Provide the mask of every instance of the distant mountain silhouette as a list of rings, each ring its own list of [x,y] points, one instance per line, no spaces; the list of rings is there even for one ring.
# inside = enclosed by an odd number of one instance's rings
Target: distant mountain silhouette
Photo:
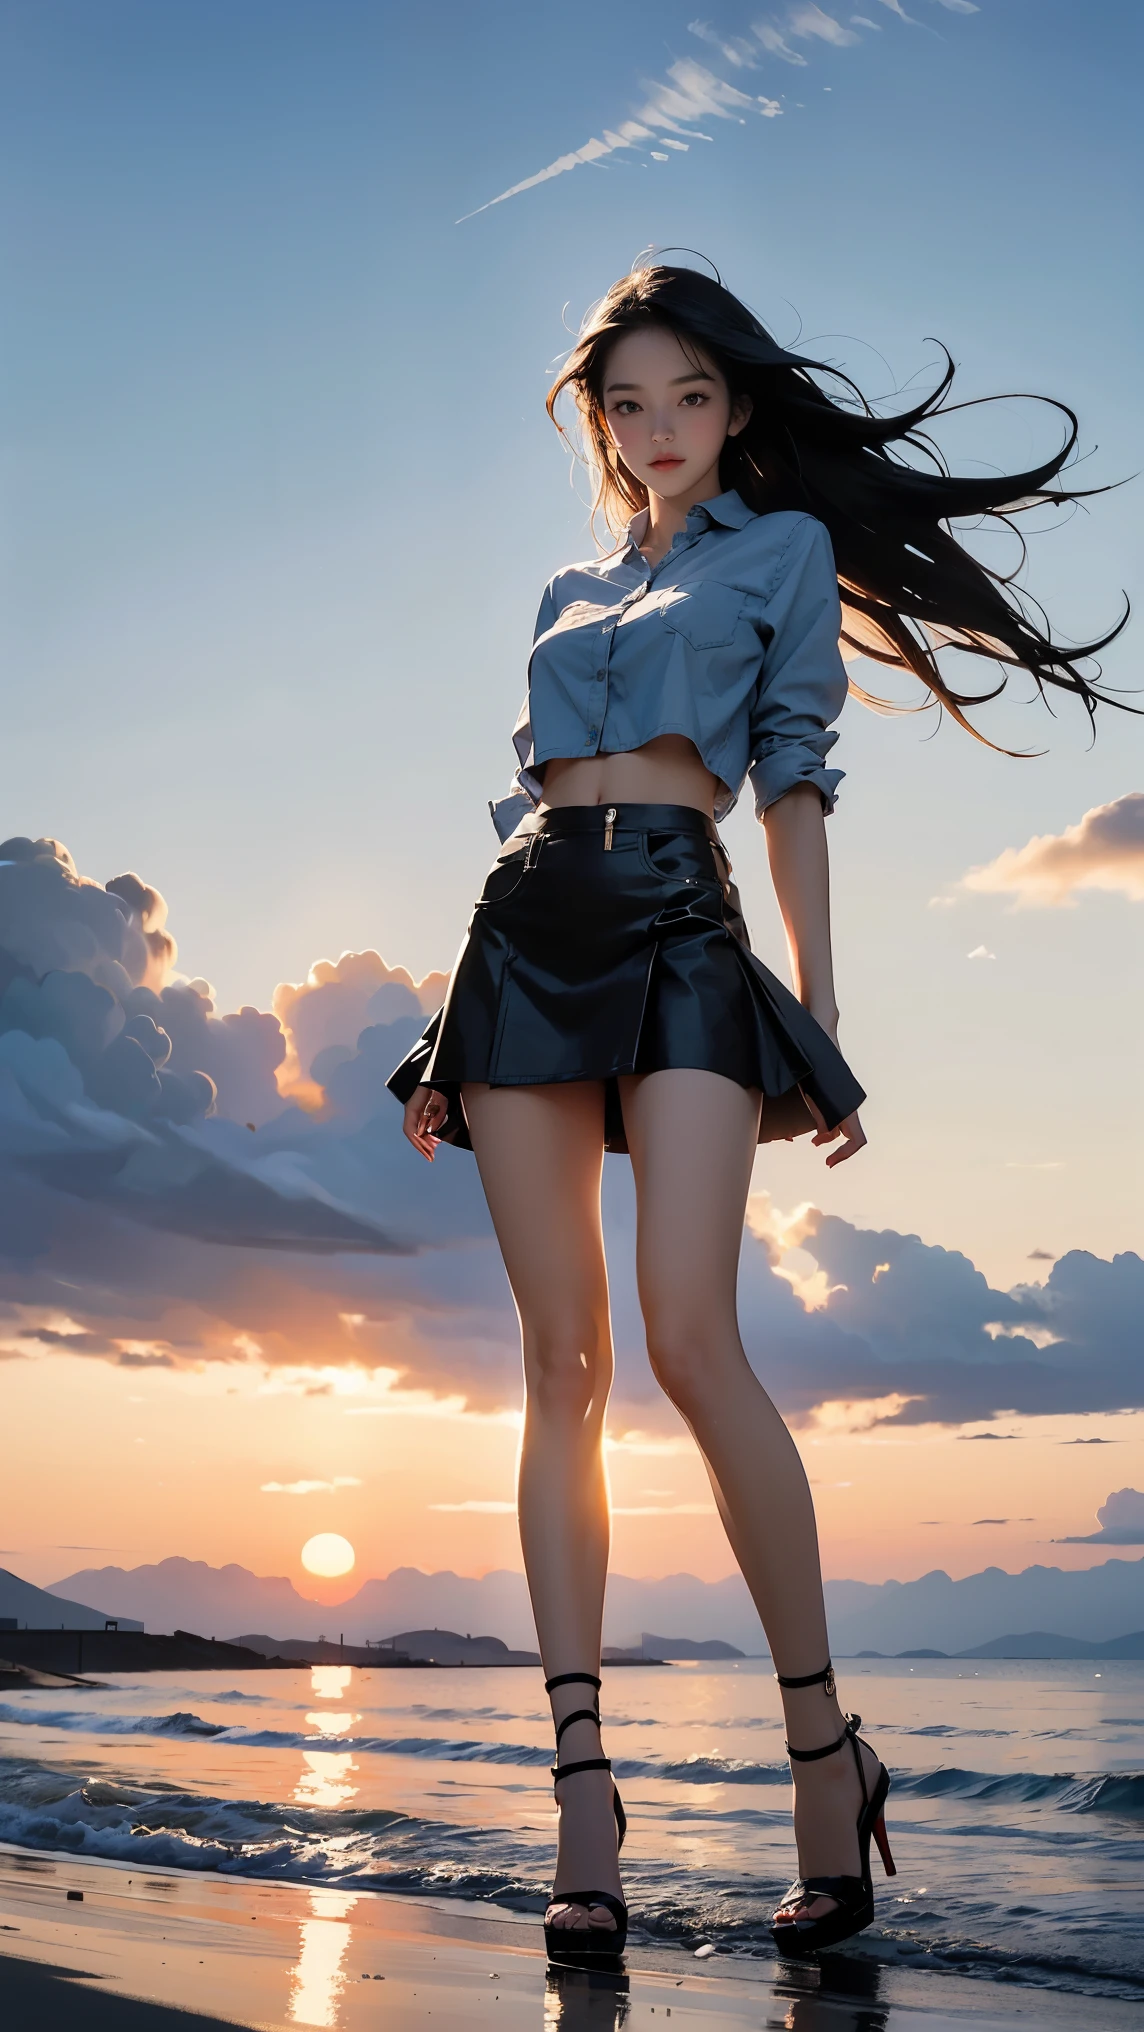
[[[1039,1659],[1112,1659],[1144,1660],[1144,1631],[1135,1632],[1100,1643],[1049,1633],[1036,1631],[1001,1637],[957,1655],[964,1658]]]
[[[102,1604],[68,1599],[62,1591],[41,1589],[6,1570],[0,1568],[0,1623],[10,1622],[20,1629],[83,1629],[103,1631],[107,1619],[117,1617],[117,1611]],[[129,1620],[125,1614],[120,1620],[123,1628],[142,1629],[142,1622]],[[2,1631],[0,1627],[0,1653],[3,1649]]]
[[[499,1638],[487,1635],[471,1636],[449,1630],[421,1629],[397,1634],[390,1640],[394,1649],[411,1657],[445,1665],[462,1664],[487,1665],[505,1664],[540,1665],[540,1654],[534,1649],[511,1649]]]
[[[237,1563],[219,1568],[177,1557],[129,1570],[113,1567],[72,1573],[49,1591],[107,1614],[138,1618],[153,1632],[185,1627],[224,1639],[252,1630],[271,1632],[276,1639],[343,1636],[354,1646],[425,1629],[491,1632],[514,1649],[534,1650],[536,1641],[523,1575],[500,1569],[478,1579],[406,1567],[365,1583],[334,1608],[306,1599],[285,1577],[258,1577]],[[826,1591],[833,1652],[841,1658],[867,1650],[894,1656],[906,1650],[932,1648],[951,1655],[1025,1631],[1100,1643],[1144,1628],[1144,1559],[1112,1559],[1077,1571],[1036,1565],[1014,1575],[995,1567],[956,1581],[940,1570],[910,1582],[828,1581]],[[649,1581],[613,1574],[608,1586],[605,1640],[611,1646],[639,1649],[642,1630],[683,1630],[697,1643],[719,1638],[750,1656],[766,1655],[765,1639],[741,1576],[709,1584],[685,1573]]]
[[[721,1639],[698,1640],[690,1637],[663,1637],[644,1631],[637,1651],[631,1654],[652,1661],[734,1660],[743,1658],[745,1654],[737,1647]],[[604,1646],[605,1658],[614,1647]]]

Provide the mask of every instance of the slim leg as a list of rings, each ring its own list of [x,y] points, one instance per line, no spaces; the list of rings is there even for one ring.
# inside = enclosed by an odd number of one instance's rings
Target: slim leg
[[[746,1198],[756,1149],[759,1096],[708,1072],[673,1070],[623,1082],[623,1106],[638,1198],[637,1273],[651,1361],[656,1376],[691,1428],[706,1464],[727,1535],[763,1622],[777,1673],[801,1677],[822,1669],[829,1655],[815,1515],[809,1484],[794,1440],[747,1361],[738,1329],[736,1291]],[[851,1754],[796,1767],[795,1824],[802,1874],[852,1874],[859,1868],[856,1823],[861,1788]],[[841,1734],[842,1720],[836,1697],[818,1687],[783,1693],[788,1740],[801,1749],[820,1747]]]
[[[546,1678],[575,1671],[598,1674],[611,1523],[603,1452],[604,1421],[613,1368],[608,1291],[599,1206],[603,1150],[603,1087],[596,1082],[512,1089],[466,1086],[463,1100],[478,1166],[520,1318],[525,1382],[525,1410],[518,1473],[518,1506],[524,1561]],[[620,1896],[611,1779],[605,1771],[576,1774],[559,1788],[558,1889],[594,1888]],[[577,1721],[563,1735],[560,1756],[565,1764],[601,1754],[596,1725]],[[552,1692],[554,1720],[592,1704],[592,1688],[575,1684]],[[572,1927],[590,1924],[584,1909],[563,1907],[562,1919]],[[607,1908],[593,1907],[591,1924],[615,1928]]]

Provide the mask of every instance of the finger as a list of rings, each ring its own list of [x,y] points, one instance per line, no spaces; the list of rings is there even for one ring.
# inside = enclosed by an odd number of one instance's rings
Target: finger
[[[436,1140],[427,1129],[425,1121],[426,1108],[420,1106],[416,1107],[410,1105],[406,1111],[403,1123],[403,1132],[407,1140],[424,1156],[431,1162],[436,1146]]]
[[[866,1145],[867,1140],[858,1118],[853,1116],[840,1126],[846,1138],[841,1148],[826,1159],[827,1168],[831,1168],[855,1154]]]
[[[834,1140],[841,1132],[840,1125],[828,1130],[821,1111],[814,1101],[804,1092],[802,1096],[805,1104],[815,1124],[815,1132],[811,1143],[816,1147]]]

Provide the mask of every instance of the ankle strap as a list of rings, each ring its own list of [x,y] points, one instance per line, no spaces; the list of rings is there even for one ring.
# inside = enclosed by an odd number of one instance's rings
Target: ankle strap
[[[585,1708],[570,1712],[559,1724],[556,1730],[556,1745],[558,1753],[561,1739],[566,1730],[573,1724],[582,1720],[588,1720],[599,1729],[600,1723],[600,1717],[597,1708],[589,1709]]]
[[[786,1689],[800,1689],[822,1684],[828,1697],[836,1692],[833,1664],[829,1661],[824,1669],[814,1674],[794,1677],[775,1673],[775,1678],[780,1687]]]
[[[833,1742],[818,1748],[804,1751],[793,1749],[788,1742],[785,1746],[790,1760],[807,1763],[817,1761],[835,1753],[842,1748],[848,1740],[856,1745],[857,1732],[861,1726],[861,1716],[856,1714],[846,1717],[846,1725],[841,1735]],[[858,1758],[860,1775],[862,1772],[861,1759],[856,1746],[854,1755]],[[863,1792],[865,1795],[865,1780],[863,1775]]]
[[[594,1687],[598,1693],[602,1688],[602,1680],[597,1676],[581,1672],[570,1672],[545,1679],[545,1691],[549,1693],[561,1686],[572,1683],[587,1683]]]
[[[601,1770],[611,1771],[611,1763],[609,1759],[602,1757],[593,1759],[579,1760],[564,1765],[556,1764],[549,1768],[555,1786],[561,1779],[579,1772]]]

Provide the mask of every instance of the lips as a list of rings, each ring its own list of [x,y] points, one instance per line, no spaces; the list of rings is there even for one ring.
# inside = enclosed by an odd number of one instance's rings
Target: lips
[[[685,463],[681,457],[663,457],[650,462],[652,469],[657,470],[671,469]]]

